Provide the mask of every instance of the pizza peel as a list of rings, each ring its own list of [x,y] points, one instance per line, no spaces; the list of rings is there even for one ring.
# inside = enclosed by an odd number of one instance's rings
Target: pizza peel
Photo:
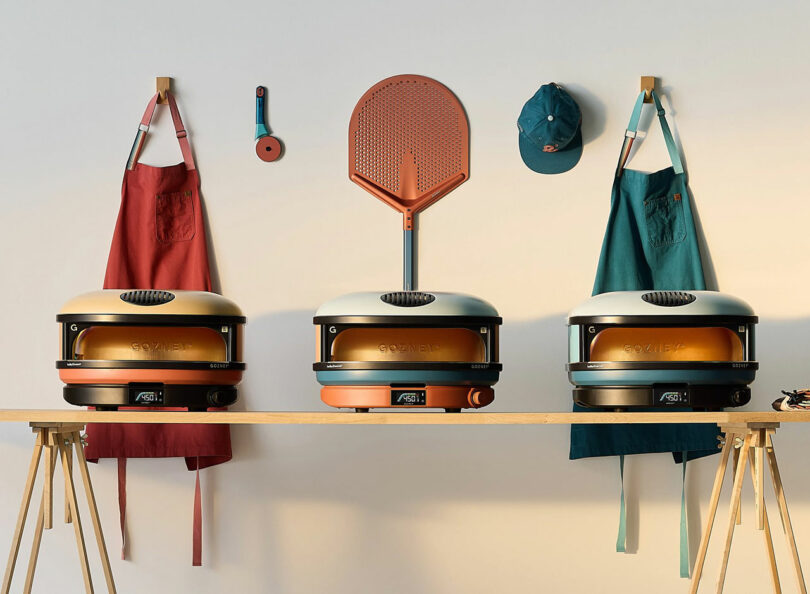
[[[469,124],[461,102],[446,86],[430,78],[418,75],[397,75],[383,80],[371,87],[359,100],[352,114],[349,129],[349,175],[351,180],[402,214],[404,231],[404,290],[416,290],[414,231],[416,216],[469,178]]]

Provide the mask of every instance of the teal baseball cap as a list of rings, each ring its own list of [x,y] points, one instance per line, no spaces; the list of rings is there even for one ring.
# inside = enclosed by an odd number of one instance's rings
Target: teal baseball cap
[[[538,90],[524,105],[517,121],[519,132],[519,147],[521,156],[526,166],[536,172],[546,174],[556,174],[570,170],[579,162],[582,152],[581,119],[580,108],[568,92],[555,82],[541,86]]]

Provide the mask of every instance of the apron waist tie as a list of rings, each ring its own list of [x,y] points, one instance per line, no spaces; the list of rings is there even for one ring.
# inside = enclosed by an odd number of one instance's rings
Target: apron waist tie
[[[682,482],[681,505],[680,528],[680,578],[690,578],[690,563],[689,552],[688,529],[686,501],[685,488],[688,451],[682,452]]]
[[[118,458],[118,495],[119,517],[121,536],[121,560],[127,560],[126,521],[126,471],[127,459],[123,457]]]
[[[202,514],[201,493],[200,482],[199,457],[197,457],[195,487],[193,517],[193,552],[192,565],[198,567],[202,565]]]
[[[686,479],[687,459],[688,451],[683,451],[682,456],[682,483],[680,525],[680,547],[679,566],[681,578],[690,578],[690,564],[688,530],[688,523],[685,487]],[[621,489],[620,494],[620,510],[619,525],[615,552],[626,553],[626,545],[627,522],[624,486],[624,455],[619,455]]]
[[[625,458],[624,454],[619,456],[621,490],[620,495],[620,512],[619,525],[616,546],[616,552],[622,553],[626,552],[626,534],[627,528],[626,511],[624,485],[624,466]]]
[[[192,565],[198,567],[202,565],[202,513],[201,490],[199,466],[199,457],[197,461],[193,509],[193,525],[192,544],[193,550]],[[126,517],[126,494],[127,458],[121,457],[118,461],[118,494],[119,518],[121,537],[121,560],[127,560]]]

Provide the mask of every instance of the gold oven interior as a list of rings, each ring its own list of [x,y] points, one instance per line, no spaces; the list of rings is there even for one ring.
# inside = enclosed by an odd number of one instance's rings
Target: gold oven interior
[[[73,339],[66,358],[76,360],[141,361],[201,361],[228,362],[228,345],[224,335],[212,328],[187,326],[137,326],[115,325],[97,325],[84,328]]]
[[[487,345],[485,341],[486,335],[466,328],[372,327],[353,327],[341,331],[334,339],[329,350],[329,361],[413,362],[452,362],[487,363]]]
[[[611,327],[600,330],[590,343],[589,361],[663,362],[674,361],[696,361],[737,362],[745,360],[745,348],[742,339],[730,329],[722,327]]]
[[[216,326],[170,325],[97,324],[91,323],[64,324],[62,335],[62,359],[68,361],[124,361],[149,363],[149,361],[204,362],[227,363],[240,360],[242,348],[242,335],[237,325]]]

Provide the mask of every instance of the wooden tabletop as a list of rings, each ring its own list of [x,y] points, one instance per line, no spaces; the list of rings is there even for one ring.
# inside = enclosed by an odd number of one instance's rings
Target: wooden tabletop
[[[214,424],[319,424],[380,425],[511,425],[640,423],[709,423],[713,424],[810,422],[810,412],[759,412],[755,411],[729,412],[591,412],[583,413],[561,412],[487,412],[471,410],[459,413],[446,413],[442,411],[422,412],[380,412],[358,413],[352,411],[332,412],[236,411],[207,412],[131,411],[92,411],[76,408],[59,410],[29,409],[0,409],[0,422],[109,423],[191,423]]]

